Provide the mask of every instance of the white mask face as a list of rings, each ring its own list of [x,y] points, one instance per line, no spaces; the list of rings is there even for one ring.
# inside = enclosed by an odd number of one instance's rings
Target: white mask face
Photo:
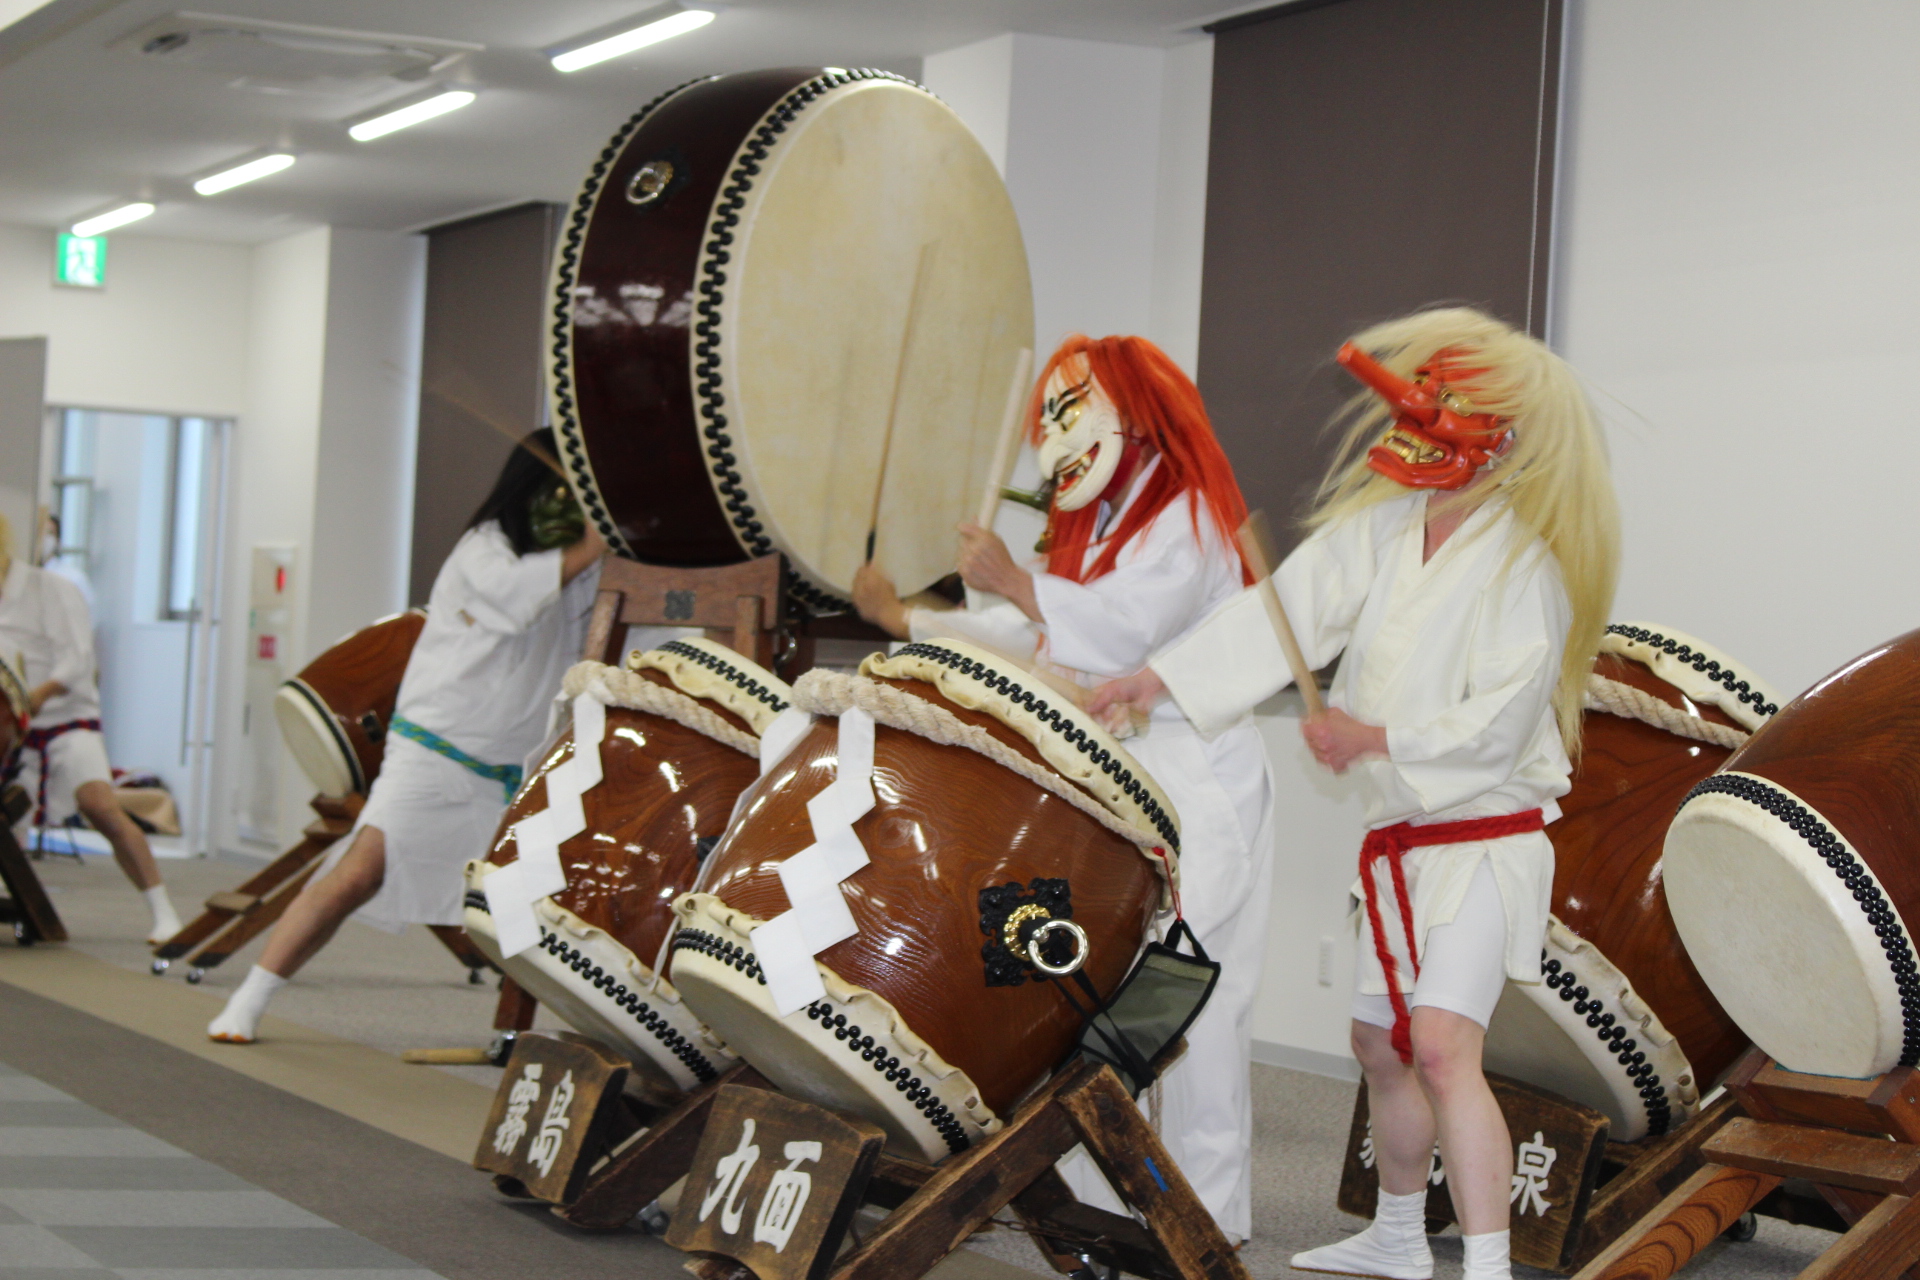
[[[1074,511],[1096,501],[1111,481],[1120,463],[1126,437],[1116,410],[1090,373],[1070,382],[1063,369],[1056,369],[1046,385],[1041,414],[1043,436],[1037,458],[1041,473],[1055,481],[1053,504],[1059,511]]]

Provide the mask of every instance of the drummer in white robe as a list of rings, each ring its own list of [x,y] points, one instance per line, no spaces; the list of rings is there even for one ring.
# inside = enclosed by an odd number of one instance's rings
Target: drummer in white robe
[[[1570,789],[1567,743],[1577,744],[1583,693],[1611,600],[1617,560],[1617,514],[1597,429],[1572,373],[1541,344],[1476,311],[1430,310],[1359,335],[1339,358],[1382,398],[1367,396],[1312,520],[1315,530],[1273,577],[1309,669],[1342,658],[1325,713],[1302,726],[1315,756],[1338,772],[1360,772],[1369,831],[1355,893],[1363,902],[1352,1042],[1367,1078],[1382,1194],[1373,1224],[1357,1237],[1295,1256],[1297,1269],[1424,1280],[1433,1274],[1424,1214],[1429,1159],[1437,1136],[1466,1244],[1467,1280],[1499,1280],[1510,1275],[1507,1222],[1512,1142],[1479,1067],[1485,1028],[1506,981],[1539,982],[1554,857],[1542,827],[1559,816],[1556,800]],[[1153,659],[1150,670],[1103,688],[1091,708],[1147,703],[1166,690],[1204,734],[1228,729],[1290,679],[1265,603],[1249,589]]]
[[[1245,578],[1230,535],[1245,506],[1193,385],[1162,352],[1142,338],[1069,339],[1047,365],[1037,415],[1042,473],[1054,478],[1049,553],[1041,563],[1017,565],[997,535],[965,524],[960,571],[968,586],[1005,597],[1004,602],[976,610],[907,609],[872,565],[855,581],[856,602],[867,617],[902,638],[959,637],[1026,659],[1037,652],[1045,666],[1088,684],[1134,671],[1240,590]],[[1210,1002],[1187,1032],[1188,1052],[1161,1085],[1160,1133],[1183,1173],[1228,1235],[1243,1239],[1251,1232],[1250,1012],[1261,965],[1269,897],[1271,788],[1264,746],[1250,722],[1202,738],[1176,704],[1162,701],[1124,744],[1172,799],[1180,821],[1181,906],[1202,947],[1224,967]],[[1098,1178],[1089,1161],[1074,1179],[1084,1196]]]
[[[270,934],[261,957],[209,1028],[210,1039],[250,1044],[271,995],[324,946],[349,914],[390,931],[415,923],[458,926],[462,921],[463,866],[484,853],[521,778],[521,762],[540,745],[550,703],[566,670],[580,655],[597,587],[601,539],[583,520],[556,469],[551,431],[542,430],[514,449],[495,487],[435,578],[425,624],[410,657],[390,723],[382,767],[350,838],[342,841]]]

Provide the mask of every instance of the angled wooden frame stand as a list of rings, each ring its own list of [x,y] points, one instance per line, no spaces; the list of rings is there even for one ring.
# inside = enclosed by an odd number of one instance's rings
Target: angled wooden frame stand
[[[784,618],[784,560],[777,554],[731,565],[700,568],[677,568],[643,564],[610,555],[602,557],[598,593],[583,656],[615,666],[622,662],[626,627],[635,626],[699,627],[744,656],[771,671],[786,655],[778,652],[777,636]]]
[[[1904,1066],[1876,1079],[1856,1080],[1791,1073],[1756,1051],[1735,1068],[1726,1085],[1739,1110],[1699,1150],[1704,1164],[1580,1271],[1575,1280],[1666,1280],[1742,1216],[1776,1193],[1787,1178],[1810,1181],[1848,1229],[1800,1275],[1800,1280],[1885,1280],[1912,1274],[1920,1255],[1920,1073]]]
[[[1111,1069],[1083,1061],[1067,1067],[1027,1100],[1000,1131],[935,1167],[883,1154],[864,1193],[868,1203],[890,1211],[886,1219],[836,1262],[829,1280],[907,1280],[924,1275],[1002,1209],[1010,1208],[1062,1272],[1091,1263],[1155,1280],[1248,1280],[1248,1272]],[[619,1229],[688,1172],[717,1093],[725,1085],[773,1088],[754,1068],[742,1063],[681,1100],[619,1146],[570,1203],[554,1207],[555,1215],[579,1228]],[[1054,1168],[1055,1162],[1082,1143],[1113,1186],[1145,1222],[1080,1203]]]
[[[20,847],[14,835],[14,827],[32,805],[32,799],[18,785],[8,785],[0,796],[0,819],[4,819],[4,826],[0,828],[0,882],[4,883],[8,896],[0,901],[0,922],[10,922],[16,939],[23,947],[40,941],[65,942],[69,936],[25,852]]]

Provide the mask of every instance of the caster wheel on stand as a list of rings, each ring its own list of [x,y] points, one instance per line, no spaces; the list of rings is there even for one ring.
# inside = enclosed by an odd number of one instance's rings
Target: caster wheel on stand
[[[200,984],[204,976],[204,971],[201,967],[189,967],[185,975],[185,979],[187,983],[194,985]]]
[[[1757,1216],[1751,1210],[1740,1216],[1723,1234],[1728,1240],[1744,1243],[1753,1241],[1757,1234]]]
[[[13,936],[20,947],[31,947],[36,940],[26,921],[17,920],[12,923]]]
[[[155,976],[160,976],[165,974],[170,967],[171,961],[164,959],[154,959],[150,965],[150,972]]]

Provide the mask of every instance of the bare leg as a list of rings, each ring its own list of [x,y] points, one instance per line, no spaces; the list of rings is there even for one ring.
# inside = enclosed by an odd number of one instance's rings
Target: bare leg
[[[119,806],[108,783],[96,779],[79,785],[74,794],[75,805],[91,826],[105,837],[112,848],[116,863],[136,888],[144,891],[161,885],[162,878],[144,833]]]
[[[362,827],[344,857],[325,877],[307,883],[269,934],[258,966],[282,978],[290,978],[327,944],[344,920],[376,894],[384,881],[384,835],[377,827]]]
[[[1389,1030],[1356,1020],[1352,1023],[1351,1044],[1367,1081],[1371,1130],[1383,1189],[1393,1195],[1408,1195],[1425,1191],[1437,1129],[1434,1112],[1413,1067],[1402,1062],[1392,1044]]]
[[[1502,1232],[1508,1230],[1513,1148],[1507,1125],[1481,1069],[1485,1030],[1470,1019],[1447,1010],[1422,1006],[1412,1010],[1412,1034],[1416,1076],[1437,1120],[1440,1147],[1447,1172],[1447,1181],[1463,1236]]]

